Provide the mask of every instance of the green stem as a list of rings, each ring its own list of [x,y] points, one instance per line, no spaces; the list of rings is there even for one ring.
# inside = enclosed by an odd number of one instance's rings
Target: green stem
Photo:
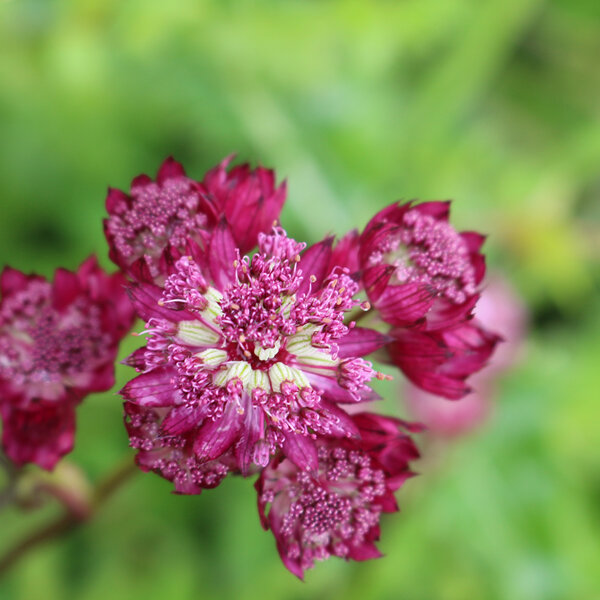
[[[19,540],[0,557],[0,577],[4,574],[22,558],[35,548],[51,541],[74,529],[92,519],[99,509],[137,470],[136,464],[129,458],[121,464],[110,473],[97,486],[93,495],[89,512],[85,517],[67,510],[40,529],[29,534]]]
[[[18,469],[11,460],[6,457],[4,453],[0,450],[0,466],[5,472],[7,481],[5,486],[0,493],[0,510],[11,505],[13,503],[15,495],[15,484],[17,477]]]

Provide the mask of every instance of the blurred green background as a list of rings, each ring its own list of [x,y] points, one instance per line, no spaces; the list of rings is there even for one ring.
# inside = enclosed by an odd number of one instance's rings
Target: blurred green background
[[[260,530],[251,481],[233,479],[198,497],[177,497],[159,476],[139,474],[105,505],[94,521],[60,541],[32,552],[0,584],[0,599],[60,600],[200,598],[271,599],[336,598],[590,600],[600,598],[600,293],[600,3],[596,0],[211,0],[0,0],[0,263],[49,275],[58,264],[73,269],[92,251],[109,267],[101,224],[106,186],[127,188],[132,177],[144,171],[153,175],[164,157],[172,153],[196,179],[232,151],[243,160],[275,167],[280,178],[288,178],[289,198],[281,220],[291,234],[312,243],[325,234],[363,226],[374,212],[397,198],[454,199],[452,219],[457,228],[487,232],[489,264],[504,271],[527,301],[533,322],[525,361],[504,380],[493,418],[475,433],[451,443],[425,445],[419,475],[398,494],[403,513],[384,518],[381,546],[386,558],[361,564],[332,560],[318,566],[300,583],[281,566],[271,534]],[[94,481],[129,454],[119,399],[113,392],[89,398],[81,407],[74,455]],[[2,547],[58,511],[54,505],[25,517],[8,508],[0,516]],[[120,384],[133,373],[120,366]],[[136,345],[131,338],[121,356]]]

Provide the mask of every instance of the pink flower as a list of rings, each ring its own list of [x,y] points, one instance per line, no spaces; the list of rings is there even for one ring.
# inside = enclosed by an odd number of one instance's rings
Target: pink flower
[[[285,184],[276,189],[274,172],[260,167],[253,171],[245,164],[226,171],[231,156],[208,173],[201,184],[187,177],[182,166],[171,158],[166,159],[161,166],[154,182],[146,175],[137,176],[132,182],[130,194],[110,188],[105,205],[110,216],[104,221],[105,234],[110,247],[110,258],[121,268],[136,278],[145,277],[147,272],[159,282],[163,281],[170,262],[188,252],[190,243],[204,249],[217,222],[223,217],[228,219],[235,239],[244,252],[256,245],[258,232],[270,230],[282,207],[285,197]]]
[[[225,221],[214,232],[207,252],[178,259],[162,288],[148,282],[135,284],[130,293],[141,317],[147,322],[148,344],[131,356],[129,363],[143,373],[124,386],[122,396],[138,407],[163,409],[154,419],[168,445],[190,448],[201,465],[231,454],[243,475],[268,464],[272,456],[280,450],[301,469],[317,469],[316,436],[349,437],[358,435],[355,423],[338,404],[367,401],[376,397],[367,384],[377,374],[363,356],[382,346],[389,338],[374,331],[357,328],[343,320],[349,312],[360,307],[354,296],[359,287],[340,266],[328,271],[332,255],[332,239],[327,239],[307,249],[277,227],[271,235],[259,234],[259,250],[253,257],[242,256]],[[140,448],[136,432],[131,444]]]
[[[482,375],[486,369],[474,375],[470,380],[473,390],[458,401],[452,401],[440,396],[429,393],[409,383],[404,386],[404,396],[409,413],[425,425],[429,433],[450,437],[467,433],[486,421],[492,409],[492,398],[493,390],[487,378]]]
[[[413,474],[409,469],[409,462],[420,457],[416,447],[405,431],[419,431],[420,427],[408,424],[399,420],[368,413],[359,413],[352,418],[361,438],[343,440],[327,437],[317,439],[318,467],[315,472],[304,471],[288,459],[278,456],[262,471],[256,484],[260,517],[264,528],[272,530],[282,562],[293,573],[302,579],[305,570],[314,566],[314,561],[336,556],[349,560],[365,560],[381,556],[375,544],[380,534],[379,521],[382,513],[398,511],[398,507],[393,493]]]
[[[522,358],[528,326],[528,311],[524,301],[505,276],[498,272],[491,273],[482,290],[481,297],[476,306],[474,312],[475,319],[483,326],[491,329],[499,334],[503,340],[494,353],[490,360],[490,365],[481,373],[491,375],[500,373],[512,367]]]
[[[51,469],[60,458],[72,449],[75,424],[74,408],[88,393],[108,390],[114,383],[114,362],[119,341],[133,323],[133,309],[124,291],[125,279],[119,274],[109,276],[98,267],[95,258],[91,257],[83,263],[76,273],[61,269],[57,270],[53,284],[36,275],[29,276],[10,268],[5,268],[0,278],[2,301],[0,308],[0,410],[3,420],[3,446],[8,456],[18,465],[33,461],[45,469]]]
[[[484,236],[470,232],[458,233],[448,222],[449,202],[426,202],[421,204],[393,204],[379,212],[368,224],[361,236],[359,253],[365,287],[372,303],[384,321],[396,327],[416,327],[420,329],[433,330],[450,327],[461,323],[469,316],[479,296],[478,289],[485,272],[484,258],[480,251]]]
[[[449,202],[427,202],[420,204],[394,204],[379,212],[368,224],[357,243],[363,285],[378,317],[391,326],[388,333],[394,339],[386,347],[387,360],[402,370],[409,380],[424,390],[456,400],[469,392],[465,379],[483,367],[491,355],[500,337],[470,322],[475,304],[479,298],[479,287],[485,272],[485,261],[480,249],[485,237],[473,232],[458,233],[448,222]]]

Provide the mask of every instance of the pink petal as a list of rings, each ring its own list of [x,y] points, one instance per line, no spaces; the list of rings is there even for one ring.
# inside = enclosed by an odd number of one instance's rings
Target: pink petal
[[[185,177],[186,173],[182,165],[178,162],[174,160],[172,156],[169,156],[161,165],[158,171],[156,180],[160,184],[164,183],[165,180],[173,178],[181,177]]]
[[[383,320],[393,325],[408,325],[413,323],[424,317],[434,303],[435,297],[431,290],[418,283],[410,283],[406,284],[389,286],[382,294],[378,300],[374,303]]]
[[[131,183],[131,188],[132,192],[136,187],[144,187],[153,183],[152,179],[148,175],[142,174],[133,179]]]
[[[239,434],[241,426],[241,421],[235,407],[235,402],[229,402],[222,417],[212,420],[207,420],[200,429],[194,441],[194,451],[198,458],[203,461],[214,460],[223,454],[232,446]]]
[[[471,231],[466,232],[461,232],[460,236],[466,244],[466,245],[470,253],[476,253],[480,251],[482,246],[485,241],[487,236]]]
[[[147,373],[141,374],[126,384],[119,393],[126,399],[134,401],[141,406],[152,406],[156,407],[165,406],[171,406],[175,404],[179,393],[172,382],[175,373],[169,369],[165,368],[159,368]]]
[[[355,327],[348,332],[345,336],[335,341],[339,348],[338,358],[362,357],[374,352],[382,347],[393,339],[391,336],[383,334],[377,331],[367,328]]]
[[[336,266],[344,267],[349,269],[350,273],[356,273],[360,269],[358,256],[359,246],[359,233],[355,228],[342,237],[338,242],[333,250],[328,270],[330,271]]]
[[[308,437],[303,435],[290,432],[286,433],[283,448],[284,454],[300,469],[316,472],[318,468],[318,459],[317,450],[314,442]]]
[[[196,427],[200,424],[200,409],[196,406],[188,404],[182,404],[171,409],[164,420],[161,427],[162,432],[169,435],[179,435],[187,432]]]
[[[448,221],[450,209],[451,201],[431,201],[429,202],[424,202],[417,204],[412,207],[422,213],[430,216],[437,220],[441,220]]]
[[[235,243],[230,229],[226,220],[222,219],[213,232],[210,243],[209,258],[209,266],[212,277],[218,288],[222,290],[226,287],[228,283],[234,280],[234,269],[233,264],[237,257]]]
[[[172,322],[177,322],[187,320],[193,320],[196,316],[185,310],[175,310],[159,304],[162,297],[162,289],[151,284],[143,283],[134,283],[129,287],[127,291],[139,317],[146,321],[154,317],[161,317]]]
[[[41,279],[41,277],[35,276],[28,276],[17,270],[10,267],[5,267],[0,276],[0,289],[4,298],[26,288],[31,278],[32,279]]]
[[[53,295],[53,305],[56,310],[62,310],[72,303],[82,291],[79,279],[75,273],[60,268],[56,270],[54,280],[52,287]]]
[[[330,236],[308,248],[302,253],[300,261],[298,265],[302,271],[304,278],[297,292],[298,294],[307,293],[310,287],[314,290],[319,290],[323,282],[328,273],[328,268],[332,254],[332,245],[334,240],[334,236]],[[313,276],[317,279],[312,284],[310,278]]]
[[[377,548],[373,542],[369,542],[365,541],[359,546],[350,546],[349,558],[358,561],[363,561],[382,557],[383,555]]]
[[[368,268],[363,272],[363,282],[368,296],[371,302],[376,303],[387,288],[390,280],[396,270],[394,266],[382,264],[374,267]]]
[[[109,187],[105,203],[107,212],[110,214],[122,214],[127,211],[131,202],[129,197],[121,190]]]
[[[253,462],[255,446],[263,434],[262,419],[261,410],[253,406],[249,400],[245,406],[244,415],[239,420],[240,425],[239,432],[239,439],[235,446],[235,456],[237,460],[239,469],[244,476],[248,475],[250,466]]]
[[[121,363],[134,368],[138,371],[143,371],[146,367],[145,356],[146,350],[145,346],[135,350],[135,351],[121,362]]]

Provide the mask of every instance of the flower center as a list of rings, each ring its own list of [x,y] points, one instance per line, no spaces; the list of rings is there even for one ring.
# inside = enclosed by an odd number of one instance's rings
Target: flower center
[[[176,262],[175,271],[166,279],[160,304],[163,309],[160,317],[149,319],[150,335],[145,352],[145,363],[150,369],[166,365],[175,372],[171,380],[177,388],[176,403],[184,406],[190,427],[201,426],[208,421],[232,423],[231,428],[237,427],[232,410],[242,417],[240,427],[248,428],[253,461],[264,466],[273,452],[284,443],[288,436],[321,434],[347,436],[353,433],[331,403],[322,401],[326,392],[341,402],[360,401],[367,388],[366,383],[376,375],[369,363],[360,358],[339,358],[337,340],[346,335],[351,328],[344,323],[344,315],[360,302],[352,298],[359,286],[341,269],[336,267],[315,291],[316,277],[301,273],[299,255],[303,246],[285,236],[285,232],[276,229],[273,235],[261,237],[258,254],[235,259],[232,280],[222,292],[207,283],[198,264],[185,255]],[[169,322],[164,308],[173,309],[173,321]],[[176,314],[182,310],[186,312],[186,320],[176,320]]]
[[[134,186],[131,193],[132,199],[130,208],[122,213],[110,215],[107,224],[109,232],[114,236],[114,242],[117,250],[131,262],[143,255],[157,258],[168,243],[176,247],[184,247],[187,237],[195,230],[203,230],[206,225],[206,215],[198,212],[199,204],[199,193],[191,187],[191,181],[183,177],[168,179],[161,184],[150,182]]]
[[[30,383],[61,383],[68,386],[83,373],[94,369],[110,341],[109,335],[103,333],[97,307],[89,306],[82,301],[76,300],[62,312],[57,311],[51,306],[52,289],[49,283],[33,281],[26,290],[6,299],[0,317],[0,375],[19,384]]]
[[[401,226],[385,239],[371,256],[369,261],[371,265],[385,263],[397,267],[392,279],[392,283],[401,284],[415,282],[430,286],[439,294],[454,303],[461,304],[471,295],[476,292],[475,274],[470,260],[468,248],[458,232],[448,222],[437,220],[429,215],[425,215],[416,209],[406,211]]]

